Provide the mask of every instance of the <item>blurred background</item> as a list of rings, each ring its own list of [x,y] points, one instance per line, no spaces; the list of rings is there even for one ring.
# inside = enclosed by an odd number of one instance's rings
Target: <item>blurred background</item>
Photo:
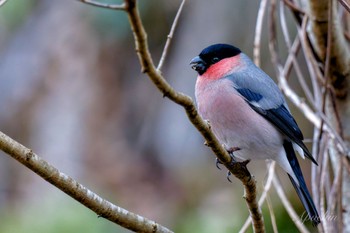
[[[142,72],[135,52],[132,34],[125,13],[89,6],[73,0],[56,1],[48,0],[9,0],[0,10],[0,130],[28,147],[63,172],[69,175],[88,188],[117,205],[156,221],[177,232],[237,232],[249,215],[243,199],[243,188],[239,181],[232,177],[232,184],[226,180],[226,171],[216,169],[213,153],[203,144],[204,140],[188,120],[182,108],[164,98]],[[5,154],[0,151],[0,232],[31,233],[86,232],[130,232],[101,218],[72,199]],[[163,70],[164,76],[175,89],[193,97],[196,73],[190,69],[189,61],[208,45],[220,42],[233,44],[239,47],[248,55],[252,56],[255,25],[259,1],[232,0],[191,0],[186,3]],[[181,0],[167,1],[148,0],[140,2],[140,9],[154,61],[158,62],[173,20]],[[270,193],[280,232],[296,232],[292,221],[287,215],[280,201],[272,190]],[[258,189],[261,194],[266,174],[265,161],[251,162],[249,168],[258,181]],[[267,45],[267,30],[263,30],[262,68],[274,78]],[[288,196],[301,216],[303,209],[285,174],[279,172]],[[307,139],[311,134],[310,125],[292,108],[293,112]],[[264,210],[267,232],[271,232],[270,219],[265,203]],[[308,168],[310,164],[306,162],[303,168],[306,180],[309,180]],[[288,14],[288,18],[293,21],[292,16]]]

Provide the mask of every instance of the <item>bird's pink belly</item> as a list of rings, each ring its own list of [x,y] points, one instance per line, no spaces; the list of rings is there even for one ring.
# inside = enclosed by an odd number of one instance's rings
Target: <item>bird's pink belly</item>
[[[220,94],[211,96],[209,102],[208,100],[200,106],[199,111],[204,119],[209,120],[212,130],[222,144],[228,149],[231,147],[239,147],[241,150],[234,153],[235,155],[244,159],[248,159],[252,158],[259,159],[265,159],[277,156],[282,145],[281,135],[277,129],[273,126],[269,122],[256,112],[247,104],[245,100],[236,94],[228,93],[226,93],[224,89]]]

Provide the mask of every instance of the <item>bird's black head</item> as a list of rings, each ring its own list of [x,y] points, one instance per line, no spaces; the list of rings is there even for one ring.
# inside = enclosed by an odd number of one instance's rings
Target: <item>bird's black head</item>
[[[197,71],[199,75],[201,75],[212,65],[220,61],[225,58],[233,57],[241,53],[241,50],[231,45],[225,44],[215,44],[206,48],[196,57],[191,60],[190,64],[192,68],[193,69]]]

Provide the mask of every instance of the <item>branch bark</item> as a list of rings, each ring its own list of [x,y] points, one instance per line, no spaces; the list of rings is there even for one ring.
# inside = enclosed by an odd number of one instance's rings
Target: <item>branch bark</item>
[[[259,206],[257,202],[256,182],[246,168],[244,164],[233,162],[232,159],[227,152],[221,145],[210,129],[210,127],[199,115],[192,99],[188,96],[173,89],[155,66],[148,48],[147,35],[145,31],[136,5],[137,1],[135,0],[125,0],[126,11],[127,11],[130,24],[133,32],[135,43],[136,52],[137,52],[141,66],[142,72],[147,74],[150,79],[163,95],[184,108],[189,119],[206,140],[208,146],[210,147],[217,157],[233,175],[243,183],[245,192],[244,197],[252,219],[254,232],[265,232],[263,217]]]
[[[161,233],[170,233],[173,232],[153,221],[119,207],[105,200],[65,174],[60,172],[57,168],[54,167],[34,153],[31,149],[27,148],[0,131],[0,149],[30,169],[51,184],[96,213],[100,217],[105,218],[117,224],[130,230],[138,232]]]

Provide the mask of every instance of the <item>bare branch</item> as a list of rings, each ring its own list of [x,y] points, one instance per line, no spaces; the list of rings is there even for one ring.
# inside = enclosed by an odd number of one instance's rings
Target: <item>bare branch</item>
[[[320,103],[321,99],[320,100],[319,86],[316,80],[323,83],[323,79],[321,79],[322,74],[321,73],[314,57],[307,41],[306,28],[308,17],[304,17],[302,24],[302,29],[298,28],[298,34],[301,39],[301,43],[306,56],[306,60],[311,74],[313,75],[312,80],[314,88],[315,95],[315,101]],[[327,127],[324,127],[323,130],[327,131],[330,135],[332,139],[336,139],[338,149],[344,154],[349,155],[350,153],[348,147],[344,141],[335,129],[333,129],[331,124],[322,111],[317,112],[321,117],[323,121],[327,124]],[[320,130],[321,123],[320,118],[317,122],[310,119],[306,114],[302,109],[302,111],[307,118]],[[284,66],[287,67],[289,57]],[[297,97],[295,93],[293,98]],[[297,105],[293,100],[292,102]],[[310,111],[307,110],[310,114],[311,108]],[[318,117],[314,114],[317,119]],[[283,80],[283,75],[281,77]],[[292,92],[292,90],[288,87]]]
[[[310,90],[305,80],[305,78],[302,74],[299,64],[296,58],[297,53],[300,48],[300,44],[298,39],[294,42],[298,44],[294,46],[294,45],[291,44],[290,37],[285,16],[285,6],[283,2],[281,2],[280,7],[280,16],[281,26],[285,42],[288,48],[289,54],[293,55],[293,66],[295,71],[297,75],[298,80],[309,102],[315,107],[316,105],[314,99]],[[289,75],[285,75],[287,76],[286,79]]]
[[[93,211],[99,216],[107,219],[130,230],[138,232],[147,232],[152,233],[156,232],[163,233],[170,233],[173,232],[153,221],[119,207],[105,200],[82,185],[70,177],[60,171],[35,154],[32,150],[25,147],[0,131],[0,149],[15,159],[47,181],[74,199]]]
[[[125,5],[126,4],[114,4],[102,3],[97,1],[91,0],[77,0],[77,1],[90,5],[103,8],[118,10],[126,10]]]
[[[180,5],[176,15],[173,22],[169,35],[168,35],[166,43],[161,56],[159,63],[157,67],[158,72],[159,71],[161,70],[168,52],[169,47],[175,31],[177,25],[184,5],[186,1],[187,0],[182,0],[182,1]]]
[[[348,3],[344,0],[338,0],[343,7],[350,13],[350,4]]]
[[[229,171],[243,183],[245,192],[245,199],[253,221],[253,227],[255,232],[265,232],[262,214],[256,199],[256,181],[251,176],[245,165],[241,163],[233,162],[232,159],[227,152],[221,145],[204,120],[200,117],[192,100],[189,96],[183,94],[175,91],[164,78],[160,72],[156,69],[149,51],[146,33],[143,26],[136,4],[136,0],[125,0],[126,9],[128,14],[129,20],[134,36],[136,50],[142,68],[142,72],[147,74],[156,87],[162,92],[165,97],[167,97],[174,102],[182,106],[185,110],[189,119],[192,123],[199,131],[203,136],[212,150],[218,158],[229,170]]]
[[[322,166],[320,178],[320,196],[320,208],[321,216],[325,216],[326,213],[325,204],[326,203],[324,199],[325,199],[325,180],[326,174],[328,171],[328,154],[326,153],[322,153],[323,155],[323,160],[321,166]],[[327,232],[331,232],[328,226],[329,224],[326,219],[325,221],[321,221],[322,226],[326,233]]]
[[[281,185],[279,180],[278,180],[277,176],[274,176],[273,179],[273,183],[278,195],[280,198],[286,210],[298,229],[302,233],[309,233],[309,232],[302,222],[297,214],[294,210],[287,198]]]
[[[263,191],[259,199],[259,206],[262,206],[267,196],[267,194],[271,187],[272,183],[272,179],[275,174],[275,161],[269,161],[271,162],[267,162],[268,171],[268,175],[264,187]],[[248,217],[247,219],[240,230],[239,233],[243,233],[247,231],[252,221],[251,218]]]
[[[325,113],[326,101],[326,99],[328,91],[328,85],[330,78],[330,61],[332,49],[332,43],[333,45],[332,38],[332,31],[333,25],[332,23],[328,23],[327,41],[326,55],[325,62],[325,67],[324,78],[323,78],[325,81],[324,90],[322,98],[322,112]],[[328,20],[328,22],[331,22],[332,20],[332,12],[333,14],[332,5],[332,1],[329,1]],[[325,121],[321,120],[321,126],[319,138],[320,137],[322,136],[324,122]]]
[[[253,55],[255,64],[260,67],[260,62],[261,38],[261,34],[263,23],[263,18],[266,11],[267,5],[267,0],[262,0],[260,3],[259,9],[257,17],[255,32],[254,43]]]
[[[270,199],[268,195],[267,195],[266,199],[268,207],[270,213],[272,228],[273,226],[273,231],[274,233],[278,233],[278,231],[275,215],[274,213],[272,204]]]
[[[292,1],[288,0],[283,0],[284,4],[288,6],[293,12],[299,13],[303,15],[305,15],[306,14],[304,10],[303,10],[299,7],[295,5]]]
[[[275,16],[275,5],[271,4],[270,18],[269,23],[269,33],[270,35],[269,46],[273,64],[274,64],[279,82],[280,88],[284,93],[301,111],[310,122],[314,124],[317,128],[321,129],[321,119],[326,122],[328,122],[323,113],[319,113],[321,117],[318,116],[294,91],[290,88],[286,79],[287,74],[291,68],[293,61],[294,54],[292,53],[289,54],[285,63],[284,67],[280,64],[278,56],[277,48],[277,44],[275,31],[276,31],[274,20]],[[336,139],[338,149],[344,154],[350,154],[349,149],[340,136],[337,131],[332,128],[330,124],[327,124],[324,128],[330,135],[332,139]],[[305,15],[303,23],[304,27],[307,21],[307,17]],[[304,50],[306,46],[303,40],[302,43]],[[302,34],[302,30],[297,30]],[[304,35],[301,37],[305,38]]]
[[[293,104],[297,106],[308,120],[316,127],[320,130],[321,124],[321,118],[297,95],[289,86],[285,77],[282,71],[282,73],[278,78],[281,89],[287,97],[291,100]],[[337,142],[337,146],[340,151],[344,154],[349,154],[349,149],[338,133],[329,125],[325,125],[323,129],[329,133],[332,139],[335,139]],[[286,63],[284,70],[288,67],[288,59],[289,61],[288,57]],[[326,118],[322,118],[325,122]],[[289,63],[292,63],[291,59]]]
[[[290,70],[293,63],[294,53],[289,54],[283,68],[279,60],[277,48],[276,30],[275,21],[275,10],[276,12],[275,0],[271,1],[271,7],[269,21],[269,36],[270,34],[269,46],[273,64],[274,64],[281,89],[288,98],[303,112],[307,119],[309,119],[316,127],[321,128],[321,119],[324,120],[326,119],[321,118],[315,114],[313,110],[290,88],[286,79],[287,74]],[[339,142],[338,145],[339,149],[344,153],[349,153],[348,149],[346,145],[336,131],[331,129],[329,125],[324,129],[329,132],[331,136]],[[308,17],[304,17],[305,19]]]

